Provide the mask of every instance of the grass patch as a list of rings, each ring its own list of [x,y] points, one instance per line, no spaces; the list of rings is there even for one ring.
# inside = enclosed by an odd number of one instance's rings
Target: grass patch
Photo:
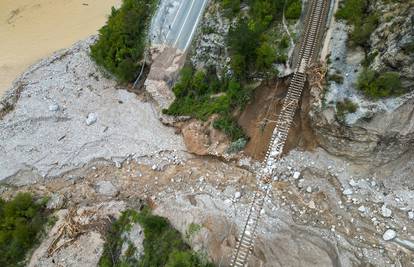
[[[366,67],[360,74],[357,81],[357,88],[361,91],[367,96],[372,99],[386,98],[387,97],[398,96],[404,94],[406,91],[402,86],[399,73],[395,72],[389,72],[379,73],[372,70]]]
[[[158,0],[123,0],[122,6],[118,9],[113,8],[106,24],[99,31],[99,40],[91,46],[91,56],[98,65],[102,66],[113,75],[121,82],[129,82],[135,79],[141,66],[139,62],[143,59],[143,55],[146,46],[148,29],[152,15],[156,8]]]
[[[347,114],[354,113],[357,111],[358,107],[358,105],[354,103],[350,100],[348,99],[343,100],[345,101],[337,102],[336,107],[336,111],[337,111],[336,115],[337,117],[340,121],[344,121]]]
[[[40,234],[44,228],[48,220],[48,215],[45,208],[45,201],[36,202],[30,194],[26,193],[18,193],[14,199],[7,201],[0,199],[0,266],[24,266],[23,262],[28,251],[34,247],[38,243]]]
[[[184,241],[180,233],[172,227],[168,221],[163,217],[152,215],[149,208],[145,208],[140,212],[129,210],[125,211],[118,220],[114,222],[108,234],[107,240],[105,244],[104,251],[99,263],[100,267],[110,267],[114,266],[125,267],[146,267],[150,266],[187,267],[209,267],[213,265],[195,253],[191,249]],[[144,254],[141,259],[128,258],[130,260],[121,259],[120,255],[122,246],[125,241],[122,237],[122,233],[129,230],[134,223],[139,223],[143,228],[145,237],[144,242]],[[199,230],[198,225],[190,225],[189,229],[193,233]],[[134,253],[127,253],[132,255]]]

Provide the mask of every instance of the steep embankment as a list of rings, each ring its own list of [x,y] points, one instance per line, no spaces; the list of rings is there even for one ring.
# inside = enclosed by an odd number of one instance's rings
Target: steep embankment
[[[346,25],[342,19],[331,24],[332,38],[330,42],[330,55],[328,61],[328,84],[326,89],[323,93],[314,87],[313,109],[310,114],[319,144],[328,151],[333,154],[347,157],[354,160],[372,162],[378,164],[392,161],[413,150],[414,138],[414,106],[413,79],[414,59],[412,47],[414,43],[414,34],[412,30],[412,21],[414,17],[414,10],[412,2],[398,3],[386,3],[382,1],[375,1],[374,5],[369,6],[364,16],[373,17],[377,19],[374,30],[364,41],[363,46],[354,44],[357,39],[354,28],[359,26]],[[398,75],[402,88],[398,91],[392,92],[393,88],[397,88],[399,82],[391,78]],[[366,79],[368,73],[375,75],[384,75],[375,78],[368,83]],[[368,85],[371,90],[365,92]]]

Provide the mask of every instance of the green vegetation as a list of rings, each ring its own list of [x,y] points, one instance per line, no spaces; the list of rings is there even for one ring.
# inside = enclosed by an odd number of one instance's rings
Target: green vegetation
[[[346,114],[355,113],[357,110],[358,109],[358,105],[354,103],[351,100],[347,99],[343,100],[345,101],[337,102],[336,104],[336,108],[337,112],[336,114],[337,118],[341,121],[344,121]]]
[[[343,2],[336,14],[337,18],[346,20],[348,24],[352,25],[353,29],[350,35],[350,40],[352,44],[363,47],[366,53],[367,54],[370,49],[369,40],[372,32],[377,28],[378,22],[378,14],[372,11],[371,8],[375,0],[347,0]]]
[[[357,88],[363,92],[367,96],[373,99],[377,99],[382,98],[393,96],[398,96],[406,92],[402,85],[400,79],[400,75],[396,72],[385,72],[381,74],[367,68],[365,68],[361,73],[358,78],[357,84]]]
[[[145,49],[147,38],[147,30],[153,13],[157,4],[157,0],[123,0],[122,6],[118,9],[113,8],[106,25],[99,30],[99,39],[95,44],[91,46],[91,55],[98,65],[102,66],[116,77],[121,82],[129,82],[135,79],[141,66],[139,62],[143,59],[143,54]]]
[[[230,154],[239,152],[240,151],[244,148],[247,143],[247,140],[245,138],[241,138],[231,143],[227,151],[227,153],[231,153]]]
[[[403,49],[407,54],[414,53],[414,41],[413,41],[406,43],[403,47]]]
[[[277,75],[276,63],[286,63],[289,44],[288,36],[284,32],[280,32],[280,25],[285,4],[288,19],[297,19],[301,12],[301,0],[251,0],[247,1],[235,0],[218,0],[221,4],[225,15],[234,21],[227,36],[227,44],[231,56],[230,66],[232,74],[217,75],[217,70],[208,67],[204,70],[194,70],[190,65],[182,70],[180,79],[173,89],[176,99],[169,109],[162,111],[166,114],[178,116],[183,115],[191,116],[198,119],[206,120],[213,114],[219,114],[218,119],[212,123],[214,127],[223,131],[234,141],[240,140],[239,145],[246,142],[245,135],[235,119],[235,114],[244,109],[251,97],[253,90],[249,88],[256,78],[269,79]],[[241,4],[248,5],[249,9],[241,9]],[[203,32],[207,33],[212,30],[206,27]]]
[[[300,0],[297,0],[293,1],[289,1],[291,2],[290,4],[287,8],[285,12],[285,15],[286,19],[290,19],[295,20],[299,19],[302,11],[302,3]]]
[[[195,234],[201,230],[202,226],[198,224],[192,223],[191,222],[186,233],[186,237],[187,241],[189,239]]]
[[[205,120],[212,114],[219,114],[220,118],[213,123],[214,127],[223,130],[231,139],[236,140],[244,136],[243,132],[232,117],[231,112],[237,108],[242,108],[246,105],[250,98],[250,92],[234,79],[229,80],[225,79],[220,80],[217,76],[213,69],[206,72],[200,70],[196,71],[191,67],[184,67],[181,72],[181,76],[180,81],[174,86],[173,90],[177,98],[168,110],[162,111],[166,114],[173,115],[186,115],[194,117],[198,119]]]
[[[342,84],[344,79],[344,77],[339,73],[336,73],[329,75],[328,78],[329,81],[333,81],[339,84]]]
[[[209,267],[214,265],[204,260],[190,249],[190,248],[183,240],[180,233],[174,229],[166,219],[158,216],[152,215],[148,208],[144,208],[140,213],[130,210],[125,211],[122,215],[112,226],[108,234],[107,240],[105,244],[104,251],[98,266],[104,267],[117,266],[121,267],[140,266],[145,267],[149,266],[184,267]],[[144,254],[141,259],[136,259],[132,256],[135,251],[131,244],[127,252],[127,257],[120,257],[122,245],[125,241],[123,233],[131,229],[132,225],[138,222],[144,230],[145,239],[144,240]],[[193,232],[199,230],[197,226],[190,226]]]
[[[138,222],[138,212],[131,210],[127,210],[121,215],[119,219],[113,222],[106,236],[106,241],[104,246],[104,250],[99,262],[100,267],[113,267],[117,266],[121,267],[136,266],[138,263],[138,259],[135,259],[133,255],[134,255],[135,249],[130,243],[125,257],[121,257],[121,250],[123,245],[126,240],[125,236],[123,236],[123,233],[130,231],[133,224]]]
[[[0,200],[0,266],[22,266],[27,252],[38,242],[39,236],[48,220],[47,214],[45,208],[45,200],[38,204],[29,193],[19,193],[15,198],[9,201]]]

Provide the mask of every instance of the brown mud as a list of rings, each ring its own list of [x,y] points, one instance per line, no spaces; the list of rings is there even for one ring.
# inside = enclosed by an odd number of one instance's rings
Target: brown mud
[[[279,114],[282,107],[283,101],[287,93],[290,77],[275,79],[270,81],[264,82],[256,89],[251,102],[247,106],[240,116],[238,121],[241,127],[243,128],[250,139],[245,149],[245,153],[255,159],[260,160],[264,159],[277,119],[277,115]],[[297,111],[283,152],[286,153],[293,149],[298,148],[305,150],[311,150],[317,147],[317,143],[307,115],[310,110],[309,100],[310,94],[307,85],[303,92],[302,98]]]

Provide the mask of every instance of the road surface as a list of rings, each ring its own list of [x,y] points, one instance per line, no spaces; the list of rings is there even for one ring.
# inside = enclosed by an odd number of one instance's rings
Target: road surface
[[[200,21],[208,1],[209,0],[162,0],[156,14],[152,22],[151,29],[151,39],[154,44],[166,44],[184,51],[188,48],[195,33],[197,26]]]

